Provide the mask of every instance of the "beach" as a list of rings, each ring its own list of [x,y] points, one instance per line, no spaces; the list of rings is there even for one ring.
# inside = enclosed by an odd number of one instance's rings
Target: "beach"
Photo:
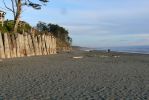
[[[103,51],[89,51],[73,50],[75,51],[65,53],[55,54],[56,55],[41,56],[27,57],[8,59],[3,59],[0,63],[0,100],[148,100],[149,98],[149,55],[141,54],[137,54],[121,53],[115,52],[107,53]]]

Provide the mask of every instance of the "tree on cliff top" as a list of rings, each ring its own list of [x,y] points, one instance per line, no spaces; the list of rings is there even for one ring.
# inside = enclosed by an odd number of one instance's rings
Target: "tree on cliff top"
[[[46,0],[38,0],[35,2],[40,1],[40,3],[36,3],[32,1],[34,0],[9,0],[10,1],[9,4],[11,1],[11,6],[8,6],[6,3],[6,0],[3,0],[3,3],[6,8],[13,13],[14,21],[14,26],[13,31],[16,32],[17,32],[18,26],[19,23],[22,10],[22,7],[25,6],[31,7],[38,10],[41,9],[41,5],[42,7],[41,3],[46,3],[50,1]],[[7,2],[9,1],[7,0]]]
[[[36,28],[37,30],[43,33],[48,33],[48,32],[52,33],[55,37],[63,42],[64,42],[70,45],[72,44],[72,39],[73,38],[69,37],[69,33],[68,30],[67,30],[63,27],[60,26],[56,24],[52,24],[50,23],[48,24],[44,22],[39,22],[38,24],[37,22]]]

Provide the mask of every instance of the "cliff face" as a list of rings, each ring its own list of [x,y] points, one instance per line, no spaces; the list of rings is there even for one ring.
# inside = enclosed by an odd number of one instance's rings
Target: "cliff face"
[[[35,35],[27,33],[19,34],[16,35],[12,34],[4,33],[3,35],[0,31],[0,58],[6,58],[21,57],[28,56],[43,55],[56,54],[57,50],[56,52],[56,38],[52,35],[44,35],[46,34],[39,35]]]
[[[59,53],[60,52],[70,52],[72,49],[71,45],[66,42],[63,41],[59,39],[57,39],[56,42],[56,49],[58,50],[55,50]]]

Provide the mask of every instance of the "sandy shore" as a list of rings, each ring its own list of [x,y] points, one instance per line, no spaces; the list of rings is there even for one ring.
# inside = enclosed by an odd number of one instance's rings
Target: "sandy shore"
[[[149,55],[134,54],[116,53],[112,53],[108,54],[103,52],[92,52],[72,51],[74,52],[54,55],[33,57],[18,58],[3,60],[0,64],[0,100],[58,100],[149,100]],[[75,56],[80,56],[84,58],[78,59],[74,59]]]

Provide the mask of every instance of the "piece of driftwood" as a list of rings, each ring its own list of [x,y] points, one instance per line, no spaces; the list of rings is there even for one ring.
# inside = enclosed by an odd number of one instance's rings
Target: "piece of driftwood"
[[[72,58],[76,59],[82,59],[84,57],[82,56],[76,56]]]

